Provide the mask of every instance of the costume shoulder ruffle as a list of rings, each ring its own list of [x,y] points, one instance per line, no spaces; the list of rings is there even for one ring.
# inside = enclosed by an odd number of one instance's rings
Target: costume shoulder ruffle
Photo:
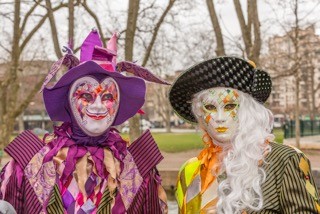
[[[159,164],[163,157],[155,141],[150,132],[150,130],[145,131],[140,137],[129,146],[128,149],[131,154],[132,155],[142,177],[143,177],[148,174],[148,172],[158,164]]]
[[[38,136],[33,133],[29,130],[25,130],[27,131],[24,131],[15,138],[4,150],[19,164],[22,169],[24,169],[35,154],[38,153],[41,148],[45,145],[42,140],[38,138]]]

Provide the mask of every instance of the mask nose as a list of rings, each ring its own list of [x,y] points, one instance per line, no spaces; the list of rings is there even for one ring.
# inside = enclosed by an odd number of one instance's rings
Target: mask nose
[[[91,106],[90,104],[89,110],[93,112],[98,113],[102,112],[104,109],[104,105],[102,103],[100,95],[99,97],[98,95],[95,101]]]
[[[216,123],[220,124],[225,122],[226,120],[226,118],[225,118],[223,110],[219,109],[218,108],[217,114]]]

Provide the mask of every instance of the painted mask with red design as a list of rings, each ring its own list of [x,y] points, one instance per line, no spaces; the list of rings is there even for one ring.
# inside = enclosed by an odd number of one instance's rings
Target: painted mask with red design
[[[104,133],[112,124],[116,117],[119,106],[119,91],[117,83],[112,78],[108,77],[99,82],[94,77],[90,76],[85,76],[75,81],[72,85],[69,92],[69,101],[73,115],[78,125],[87,135],[92,136],[98,136]]]

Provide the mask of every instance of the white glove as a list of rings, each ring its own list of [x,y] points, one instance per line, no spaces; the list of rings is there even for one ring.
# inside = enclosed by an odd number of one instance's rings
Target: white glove
[[[0,214],[16,214],[16,212],[13,206],[9,203],[3,200],[0,200]]]

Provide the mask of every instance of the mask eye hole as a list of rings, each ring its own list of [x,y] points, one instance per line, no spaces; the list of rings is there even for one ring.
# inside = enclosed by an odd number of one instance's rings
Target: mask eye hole
[[[224,110],[226,111],[230,111],[235,109],[237,106],[237,104],[228,104],[224,106]]]
[[[107,101],[105,100],[113,101],[113,95],[109,93],[105,94],[103,94],[101,98],[102,101]]]
[[[215,106],[212,104],[207,104],[205,105],[204,106],[205,110],[212,112],[216,112],[217,110],[216,106]]]
[[[80,95],[80,98],[88,102],[94,101],[93,100],[93,96],[89,93],[84,93]]]

